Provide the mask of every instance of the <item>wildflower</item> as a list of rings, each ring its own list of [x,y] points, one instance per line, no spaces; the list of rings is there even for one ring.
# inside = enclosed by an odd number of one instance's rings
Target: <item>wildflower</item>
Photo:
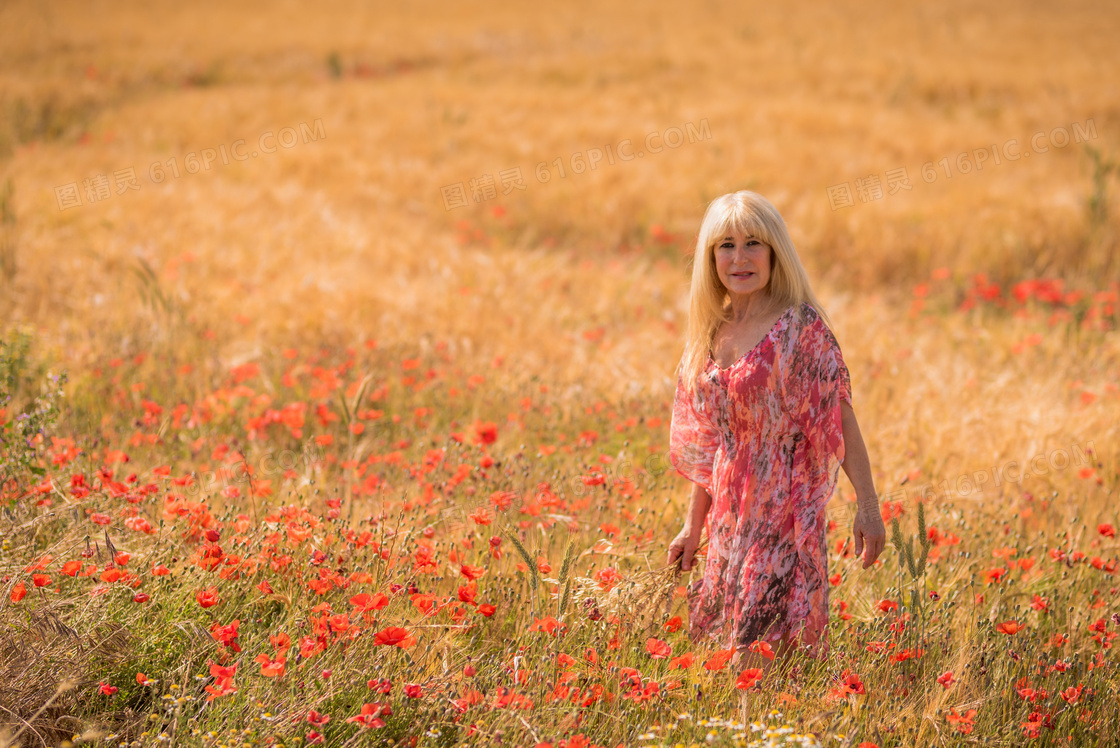
[[[401,627],[390,626],[375,635],[374,640],[375,645],[380,645],[397,646],[401,648],[406,648],[416,642],[415,638],[409,634],[407,630]]]
[[[951,685],[954,681],[953,674],[951,671],[947,671],[938,677],[936,681],[940,684],[947,690]]]
[[[748,668],[740,673],[735,685],[736,689],[747,690],[753,688],[764,675],[762,668]]]
[[[977,713],[976,709],[968,709],[964,715],[958,714],[955,708],[951,708],[950,713],[946,718],[950,723],[954,725],[957,731],[966,734],[972,731],[974,724],[974,718]]]
[[[349,601],[355,608],[355,613],[361,615],[384,608],[389,602],[388,598],[382,593],[378,593],[371,595],[368,593],[362,593],[352,596]]]
[[[360,714],[347,718],[347,723],[355,723],[367,728],[376,728],[383,727],[386,723],[379,717],[383,715],[387,716],[392,714],[391,707],[387,704],[376,703],[366,703],[362,705]]]
[[[118,692],[118,688],[105,682],[99,682],[99,694],[104,695],[111,696]]]
[[[286,658],[282,656],[271,657],[262,653],[253,660],[261,665],[261,675],[268,677],[279,677],[283,675],[285,671]]]
[[[679,668],[684,669],[690,667],[694,659],[693,653],[686,653],[678,657],[671,659],[668,665],[669,669]]]
[[[486,569],[482,567],[472,566],[464,564],[461,566],[460,573],[469,580],[473,581],[478,579],[485,574]]]
[[[665,642],[651,636],[646,643],[646,650],[653,659],[661,659],[668,658],[671,653],[671,646]]]
[[[322,714],[314,710],[310,710],[306,718],[307,722],[316,726],[321,726],[330,721],[330,714]]]
[[[550,616],[546,616],[537,620],[530,626],[529,631],[543,631],[554,636],[557,631],[564,632],[566,626]]]
[[[239,619],[235,619],[232,623],[226,626],[222,626],[216,622],[212,624],[210,631],[213,638],[224,646],[229,647],[236,653],[241,653],[241,648],[237,642]]]
[[[1017,621],[1011,620],[999,624],[996,626],[996,630],[1009,635],[1013,635],[1023,628]]]
[[[196,599],[200,606],[204,608],[208,608],[216,605],[219,601],[218,593],[216,588],[211,587],[204,590],[199,590],[196,594]]]
[[[764,657],[770,660],[774,659],[775,655],[769,643],[763,640],[756,640],[750,644],[749,649],[752,652],[761,654]]]
[[[705,669],[712,671],[722,670],[734,654],[734,649],[720,650],[714,653],[703,665]]]

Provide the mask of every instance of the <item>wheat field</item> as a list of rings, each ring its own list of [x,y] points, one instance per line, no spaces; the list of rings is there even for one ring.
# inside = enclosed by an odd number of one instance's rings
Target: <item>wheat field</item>
[[[0,745],[514,745],[565,748],[693,744],[864,746],[1117,744],[1117,491],[1120,486],[1120,176],[1120,9],[1101,3],[945,3],[931,6],[728,3],[420,3],[0,3],[0,344]],[[818,295],[836,324],[891,541],[873,569],[862,571],[850,545],[853,489],[844,476],[828,508],[833,656],[826,664],[784,663],[751,689],[720,652],[685,637],[684,577],[664,566],[692,488],[666,461],[675,367],[684,345],[693,244],[707,203],[740,188],[761,192],[781,211]],[[759,695],[748,725],[737,718],[737,691]]]

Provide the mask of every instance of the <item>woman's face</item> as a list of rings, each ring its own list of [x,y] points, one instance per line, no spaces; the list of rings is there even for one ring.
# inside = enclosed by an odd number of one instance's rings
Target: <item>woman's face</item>
[[[714,251],[715,262],[718,276],[731,295],[746,295],[765,288],[769,282],[771,246],[756,238],[736,233],[725,237],[717,242]]]

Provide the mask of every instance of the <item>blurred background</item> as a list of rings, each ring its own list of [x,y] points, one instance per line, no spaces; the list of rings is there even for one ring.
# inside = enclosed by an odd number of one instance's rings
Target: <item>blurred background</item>
[[[0,185],[3,189],[0,316],[7,327],[34,331],[40,351],[79,374],[122,360],[144,361],[167,398],[190,399],[238,365],[316,350],[366,346],[402,359],[439,354],[459,372],[485,374],[498,401],[549,382],[561,413],[581,412],[594,400],[635,403],[665,416],[685,327],[691,245],[707,202],[726,192],[750,188],[768,197],[783,214],[819,296],[832,316],[852,374],[856,407],[883,481],[963,461],[962,437],[986,459],[1104,436],[1117,406],[1116,300],[1120,11],[1100,2],[900,5],[873,1],[849,9],[826,3],[439,3],[4,3],[0,9]]]

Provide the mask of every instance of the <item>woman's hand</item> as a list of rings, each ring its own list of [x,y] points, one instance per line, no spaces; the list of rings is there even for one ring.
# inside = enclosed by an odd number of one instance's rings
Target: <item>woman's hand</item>
[[[702,526],[695,530],[691,525],[687,524],[670,544],[668,551],[668,565],[679,561],[681,570],[686,572],[692,568],[696,550],[699,546],[703,528]]]
[[[876,560],[884,548],[886,541],[886,530],[876,501],[874,505],[862,507],[857,511],[853,524],[853,535],[855,539],[855,553],[857,557],[863,555],[863,569],[869,568]]]

